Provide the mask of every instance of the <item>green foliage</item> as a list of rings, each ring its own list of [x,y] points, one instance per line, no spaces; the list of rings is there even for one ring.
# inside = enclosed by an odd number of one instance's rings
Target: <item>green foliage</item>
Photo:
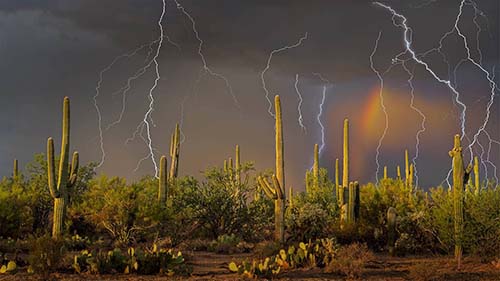
[[[478,193],[471,192],[466,194],[464,207],[465,215],[462,246],[465,253],[475,254],[485,260],[491,260],[500,257],[500,218],[500,188],[487,188]],[[453,193],[444,188],[440,187],[431,190],[432,204],[431,212],[433,227],[436,231],[442,246],[447,252],[451,252],[455,242],[454,234],[453,211]]]
[[[205,180],[199,185],[194,185],[175,196],[175,204],[180,204],[179,208],[188,212],[191,217],[192,223],[198,226],[202,231],[201,235],[213,239],[225,234],[235,234],[239,236],[245,236],[245,231],[249,229],[250,218],[247,203],[247,198],[249,191],[248,180],[237,183],[231,179],[231,175],[229,171],[225,171],[222,169],[210,169],[205,172]],[[242,169],[246,174],[252,166],[248,166]]]
[[[170,276],[176,274],[189,275],[191,270],[186,264],[181,252],[174,253],[172,249],[158,249],[155,244],[151,250],[145,250],[129,248],[126,254],[117,248],[111,251],[100,251],[92,253],[85,250],[74,256],[73,267],[76,273],[80,273],[87,272],[95,274],[134,273],[149,275],[154,274],[165,274]]]
[[[372,249],[379,250],[383,250],[387,245],[388,230],[387,217],[387,210],[392,207],[398,215],[396,223],[397,225],[396,229],[398,240],[396,240],[396,252],[399,254],[413,254],[439,250],[439,244],[436,237],[436,232],[432,227],[431,221],[432,219],[429,212],[430,204],[425,195],[422,191],[412,191],[406,186],[402,180],[386,179],[388,180],[382,180],[379,186],[368,184],[361,188],[360,222],[357,231],[358,241],[367,243]],[[349,242],[356,242],[354,239]]]
[[[107,231],[108,233],[117,243],[126,245],[143,237],[147,232],[157,225],[157,221],[152,218],[152,210],[160,211],[157,205],[156,200],[157,185],[153,178],[146,178],[134,184],[128,185],[124,179],[118,178],[109,179],[103,176],[98,179],[91,182],[91,187],[82,196],[82,200],[76,211],[89,217],[91,223],[99,229]],[[149,202],[147,205],[142,202]]]

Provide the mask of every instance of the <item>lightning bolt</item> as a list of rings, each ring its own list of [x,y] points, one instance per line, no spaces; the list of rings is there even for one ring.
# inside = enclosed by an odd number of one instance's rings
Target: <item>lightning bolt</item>
[[[460,94],[450,80],[446,80],[440,77],[431,69],[429,65],[418,57],[411,47],[412,43],[409,37],[411,30],[408,26],[406,17],[398,13],[391,7],[379,2],[374,2],[374,4],[384,8],[389,11],[390,11],[393,17],[392,19],[395,26],[400,27],[404,30],[404,43],[406,50],[411,56],[414,61],[421,65],[439,82],[447,86],[455,95],[455,102],[462,107],[461,119],[462,139],[465,135],[466,105],[459,100]],[[467,54],[466,61],[471,63],[484,73],[490,85],[490,100],[487,105],[485,117],[482,124],[474,135],[473,140],[468,146],[470,153],[470,161],[473,162],[473,152],[472,147],[478,142],[478,138],[481,133],[484,133],[489,120],[491,107],[494,101],[495,91],[497,88],[496,84],[493,80],[490,73],[476,61],[472,57],[467,38],[461,31],[458,25],[461,18],[466,1],[462,0],[460,4],[459,11],[455,20],[453,28],[442,37],[440,41],[439,52],[441,49],[444,38],[456,32],[458,36],[462,39]],[[396,23],[396,18],[398,18],[402,23]],[[449,178],[450,173],[449,171],[448,176]],[[449,183],[448,178],[447,181]]]
[[[376,182],[379,183],[379,177],[378,179],[380,169],[380,165],[379,161],[380,151],[383,141],[387,133],[389,125],[389,120],[387,110],[385,106],[383,93],[384,85],[384,81],[383,77],[379,71],[375,68],[373,58],[377,51],[379,42],[382,35],[382,31],[379,31],[377,39],[376,39],[374,47],[370,56],[370,66],[373,72],[375,73],[379,80],[380,84],[379,96],[380,100],[380,105],[384,113],[385,117],[385,126],[382,134],[379,139],[378,144],[376,150],[376,155],[375,159],[376,165]]]
[[[417,113],[421,117],[421,121],[420,128],[417,132],[415,137],[416,141],[415,148],[415,154],[413,158],[412,157],[412,162],[414,166],[415,184],[418,188],[418,171],[416,162],[418,158],[419,154],[420,139],[420,135],[425,132],[426,128],[425,126],[426,122],[426,116],[419,108],[415,106],[414,102],[415,98],[415,89],[413,83],[414,75],[412,71],[411,72],[403,61],[402,66],[409,76],[407,81],[410,88],[410,93],[411,97],[410,102],[410,108]]]
[[[295,79],[294,87],[299,100],[297,109],[298,113],[298,121],[299,125],[305,133],[307,132],[306,128],[303,123],[302,106],[303,100],[302,95],[298,87],[299,81],[299,74],[296,74]]]
[[[319,73],[312,73],[312,74],[320,79],[326,85],[323,85],[322,96],[319,106],[318,111],[318,113],[316,117],[317,122],[320,128],[321,136],[321,143],[318,150],[318,154],[321,156],[322,152],[324,149],[326,144],[325,135],[325,128],[322,122],[322,119],[323,109],[326,99],[327,86],[331,83]]]
[[[144,116],[142,122],[146,129],[147,140],[147,144],[149,151],[148,159],[149,157],[154,165],[155,173],[155,177],[159,176],[158,175],[158,168],[155,157],[154,152],[152,141],[151,132],[151,125],[149,119],[152,118],[152,113],[154,109],[154,104],[155,100],[153,94],[158,85],[158,83],[161,77],[160,76],[158,58],[159,57],[163,41],[164,32],[163,27],[161,23],[164,17],[166,10],[166,4],[165,0],[162,0],[162,12],[158,21],[158,25],[160,32],[160,37],[156,51],[153,60],[155,67],[155,71],[156,77],[152,86],[149,91],[148,95],[149,101],[149,107]]]
[[[209,67],[206,59],[202,51],[203,49],[204,41],[202,40],[196,27],[196,23],[193,17],[186,10],[180,3],[178,0],[174,0],[177,6],[177,9],[183,13],[187,17],[191,23],[193,32],[196,38],[199,43],[197,52],[202,62],[203,66],[203,74],[207,73],[214,77],[218,78],[224,81],[229,93],[232,97],[235,105],[238,109],[240,106],[237,98],[233,91],[233,89],[229,82],[227,78],[221,74],[216,72]],[[199,83],[201,79],[201,75],[200,75],[195,85]]]
[[[98,168],[102,166],[105,160],[106,155],[104,147],[104,140],[103,135],[104,133],[102,119],[102,115],[98,100],[104,78],[104,74],[111,69],[112,69],[115,64],[120,60],[124,58],[129,58],[134,56],[143,49],[150,44],[143,44],[132,51],[128,53],[115,57],[110,64],[105,67],[104,69],[99,72],[99,78],[97,84],[95,88],[95,93],[93,97],[93,104],[95,108],[97,114],[98,120],[99,144],[101,154],[101,158],[96,168]]]
[[[295,48],[302,45],[302,42],[307,39],[308,33],[306,32],[296,43],[292,45],[288,45],[277,49],[272,50],[269,55],[266,66],[260,74],[261,81],[263,89],[265,93],[265,96],[269,106],[268,109],[269,114],[274,118],[275,116],[272,110],[273,105],[269,97],[270,96],[270,92],[267,87],[265,79],[265,75],[267,71],[268,71],[270,67],[271,61],[274,55],[287,50]]]

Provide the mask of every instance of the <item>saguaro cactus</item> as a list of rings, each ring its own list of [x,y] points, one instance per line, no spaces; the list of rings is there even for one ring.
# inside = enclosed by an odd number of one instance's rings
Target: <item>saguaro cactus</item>
[[[474,188],[475,188],[474,192],[477,194],[479,193],[480,189],[480,182],[479,167],[479,163],[477,155],[475,158],[474,156],[474,181],[475,179]]]
[[[411,190],[412,190],[414,181],[414,165],[412,164],[410,164],[409,169],[407,181],[407,187]]]
[[[397,179],[399,180],[403,179],[401,177],[401,170],[399,164],[397,167]]]
[[[314,150],[313,154],[314,154],[313,173],[313,187],[316,192],[319,188],[319,149],[318,144],[315,144],[314,146]]]
[[[453,190],[454,212],[454,225],[455,247],[455,258],[459,269],[461,265],[464,221],[464,211],[463,207],[464,201],[464,192],[465,184],[468,180],[472,166],[464,167],[460,137],[457,133],[454,138],[454,147],[449,153],[450,157],[452,157],[453,181]]]
[[[340,195],[339,190],[339,160],[340,159],[336,158],[335,163],[335,183],[336,195],[337,201]]]
[[[394,250],[396,239],[396,226],[397,212],[395,208],[391,207],[390,207],[387,212],[387,220],[388,240],[388,249],[390,254],[394,256]]]
[[[405,149],[405,180],[406,186],[409,186],[409,182],[408,184],[410,171],[409,164],[409,156],[408,151],[409,150]]]
[[[180,149],[180,129],[179,124],[176,124],[175,130],[171,137],[170,151],[171,163],[169,179],[174,180],[177,178],[178,174],[179,157]]]
[[[273,199],[275,203],[275,240],[284,243],[284,225],[285,203],[286,198],[285,191],[284,164],[284,154],[283,156],[284,149],[282,125],[282,119],[280,99],[277,94],[275,97],[275,148],[276,152],[275,160],[276,162],[275,173],[272,177],[272,183],[270,183],[264,178],[259,175],[258,180],[259,184],[269,198]]]
[[[236,145],[235,150],[235,179],[238,186],[241,185],[241,171],[240,154],[240,150],[239,145]]]
[[[384,172],[383,177],[386,181],[388,177],[388,175],[387,166],[384,166],[384,169],[383,174]]]
[[[78,152],[74,152],[71,165],[68,165],[69,158],[70,136],[70,102],[68,97],[65,96],[63,106],[62,138],[61,149],[61,153],[59,163],[58,176],[56,185],[54,152],[54,144],[52,138],[48,138],[47,145],[47,159],[48,181],[49,190],[51,195],[54,199],[52,237],[55,238],[62,236],[66,207],[69,197],[69,189],[73,187],[76,181],[79,161]]]
[[[348,187],[349,195],[348,194],[347,221],[350,225],[351,224],[355,223],[359,217],[360,201],[359,195],[360,196],[359,184],[356,180],[356,182],[350,182]]]
[[[17,180],[19,176],[18,167],[18,160],[16,159],[14,159],[13,168],[13,179],[16,180]]]
[[[339,196],[338,200],[341,211],[341,221],[348,221],[348,216],[349,208],[344,208],[343,206],[345,203],[344,189],[349,187],[349,122],[347,118],[345,118],[343,126],[343,174],[342,185],[339,190]]]
[[[159,181],[158,194],[158,201],[160,205],[164,206],[166,202],[166,199],[168,195],[168,188],[167,184],[168,180],[168,174],[166,170],[167,168],[167,158],[166,156],[162,156],[160,160],[160,165],[159,176],[158,183]]]

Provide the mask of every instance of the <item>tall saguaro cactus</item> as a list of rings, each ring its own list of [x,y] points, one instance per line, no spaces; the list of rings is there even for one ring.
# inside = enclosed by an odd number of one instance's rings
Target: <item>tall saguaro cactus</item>
[[[457,133],[454,138],[454,147],[449,153],[450,157],[452,157],[453,181],[454,222],[455,250],[455,258],[459,269],[461,265],[463,237],[464,221],[464,194],[465,184],[468,180],[472,166],[464,167],[460,137]]]
[[[477,194],[479,193],[480,189],[480,182],[479,167],[479,163],[477,155],[475,158],[474,156],[474,170],[473,168],[474,174],[474,181],[475,179],[474,188],[475,188],[474,192]]]
[[[160,165],[159,176],[158,183],[159,181],[158,192],[158,201],[161,206],[164,206],[166,202],[166,199],[168,195],[168,174],[166,170],[167,168],[167,158],[166,156],[162,156],[160,160]]]
[[[340,159],[336,158],[335,163],[335,183],[336,195],[337,201],[340,195],[339,194],[339,160]]]
[[[348,206],[344,208],[345,202],[344,189],[349,187],[349,122],[347,118],[345,118],[343,126],[343,168],[342,185],[339,189],[339,196],[338,201],[341,211],[341,221],[348,221],[348,214],[349,210]]]
[[[239,145],[236,145],[235,150],[235,179],[236,183],[238,186],[241,185],[241,171],[240,154],[240,150]]]
[[[282,119],[280,98],[277,94],[275,97],[275,148],[276,152],[275,159],[276,162],[275,173],[272,177],[272,182],[270,183],[264,178],[260,176],[258,178],[258,183],[268,197],[274,200],[275,204],[275,240],[281,243],[284,243],[284,224],[285,204],[286,198],[285,189],[284,166],[284,149],[282,125]]]
[[[67,204],[69,199],[69,189],[73,187],[76,181],[79,162],[79,157],[78,152],[74,152],[71,165],[68,166],[70,145],[70,102],[68,97],[65,96],[63,106],[62,139],[57,181],[56,183],[55,171],[54,148],[54,143],[52,138],[48,138],[47,145],[47,160],[48,182],[49,190],[51,195],[54,199],[52,237],[56,238],[61,236],[63,231],[63,227]]]
[[[410,168],[409,167],[409,156],[408,151],[409,150],[405,149],[405,180],[406,186],[409,186]]]
[[[16,159],[14,159],[13,168],[13,179],[16,180],[17,180],[19,176],[18,167],[18,160]]]
[[[171,163],[169,178],[172,180],[176,179],[178,175],[179,156],[180,150],[180,129],[179,124],[176,124],[175,130],[171,137],[170,151]]]
[[[318,144],[315,144],[314,147],[314,152],[313,173],[313,190],[317,191],[319,188],[319,148]]]
[[[356,182],[350,182],[348,186],[348,194],[347,221],[350,225],[351,224],[355,223],[359,217],[360,201],[360,195],[359,184],[356,180]]]

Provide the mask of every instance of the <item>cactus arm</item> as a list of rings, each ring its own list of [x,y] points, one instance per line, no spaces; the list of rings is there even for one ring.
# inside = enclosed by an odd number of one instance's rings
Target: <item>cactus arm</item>
[[[163,155],[160,160],[159,182],[158,196],[158,200],[160,204],[161,204],[165,203],[167,194],[167,184],[168,174],[166,171],[167,162],[167,158]]]
[[[50,193],[53,198],[59,198],[60,194],[55,184],[55,171],[54,150],[54,145],[53,140],[52,138],[48,138],[47,145],[47,161],[48,181],[49,189]]]
[[[275,190],[276,195],[278,199],[285,199],[285,192],[283,188],[284,187],[281,187],[278,179],[275,174],[274,176],[273,174],[272,178],[273,182],[273,186]]]
[[[259,185],[266,195],[267,196],[271,199],[275,199],[276,197],[275,191],[271,188],[270,184],[268,183],[266,179],[265,179],[261,176],[260,176],[257,178]]]
[[[79,154],[78,152],[74,152],[72,159],[72,162],[70,168],[70,178],[68,182],[68,186],[73,187],[76,182],[79,165]]]

